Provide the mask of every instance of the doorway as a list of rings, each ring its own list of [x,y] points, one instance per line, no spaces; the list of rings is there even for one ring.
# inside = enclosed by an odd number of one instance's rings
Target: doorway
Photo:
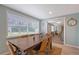
[[[53,32],[54,36],[53,37],[53,42],[56,43],[60,44],[64,44],[64,25],[62,24],[48,24],[48,32]]]

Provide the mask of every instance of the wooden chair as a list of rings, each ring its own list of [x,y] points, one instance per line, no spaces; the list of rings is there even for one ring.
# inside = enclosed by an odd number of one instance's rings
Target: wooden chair
[[[53,36],[51,32],[48,32],[47,34],[46,32],[46,36],[48,40],[47,47],[47,51],[49,55],[49,51],[51,51],[52,47],[52,38]]]
[[[53,37],[51,33],[47,33],[48,41],[48,54],[51,55],[61,55],[62,49],[62,48],[57,47],[53,47],[52,44]]]
[[[46,51],[48,40],[46,37],[45,39],[41,44],[40,51],[39,49],[39,54],[45,54],[46,52]]]
[[[8,41],[7,42],[7,43],[9,50],[12,56],[13,55],[21,55],[22,53],[22,51],[15,45]]]
[[[7,43],[9,50],[12,55],[15,55],[16,48],[13,46],[12,45],[9,41]]]
[[[48,38],[48,50],[49,52],[52,48],[52,35],[49,35]]]
[[[40,49],[38,51],[32,50],[32,54],[35,55],[36,54],[41,55],[45,55],[47,46],[48,40],[46,37],[44,37],[40,40],[43,40],[41,43]]]

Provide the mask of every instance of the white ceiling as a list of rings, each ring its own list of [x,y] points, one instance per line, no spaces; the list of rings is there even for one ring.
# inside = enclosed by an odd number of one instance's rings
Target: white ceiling
[[[65,15],[79,12],[79,5],[75,4],[73,5],[69,4],[71,5],[65,4],[5,4],[5,6],[9,7],[24,13],[32,16],[38,18],[42,20],[42,19],[46,19],[56,17]],[[51,15],[47,12],[52,11],[52,14]]]

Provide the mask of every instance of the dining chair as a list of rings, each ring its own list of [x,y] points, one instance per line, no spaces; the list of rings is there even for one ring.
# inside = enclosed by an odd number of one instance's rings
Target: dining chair
[[[47,34],[48,40],[48,54],[51,55],[61,55],[62,49],[62,48],[57,47],[53,46],[55,47],[51,46],[53,45],[52,39],[53,41],[53,37],[52,34],[48,33],[50,34]]]
[[[41,54],[46,54],[47,50],[46,52],[48,40],[47,41],[47,37],[41,44],[41,46],[38,54],[43,55]]]
[[[46,54],[46,50],[48,41],[47,37],[44,37],[40,40],[43,40],[41,43],[39,50],[37,51],[33,49],[32,52],[33,55],[37,54],[38,55],[42,55]]]
[[[46,36],[48,41],[47,46],[49,49],[52,48],[52,36],[54,36],[50,33],[48,33],[44,36]]]
[[[7,43],[7,44],[11,55],[15,55],[16,48],[13,46],[12,45],[8,40]]]
[[[8,41],[7,40],[7,44],[11,55],[21,55],[22,54],[22,50],[21,52],[20,48]]]
[[[50,51],[50,48],[52,48],[52,34],[51,33],[47,33],[41,38],[44,39],[46,38],[48,41],[47,46],[48,44],[47,48],[48,47]],[[37,47],[39,47],[41,45],[39,44]]]
[[[47,35],[48,39],[48,50],[49,52],[52,48],[52,41],[53,39],[51,33],[48,37]]]

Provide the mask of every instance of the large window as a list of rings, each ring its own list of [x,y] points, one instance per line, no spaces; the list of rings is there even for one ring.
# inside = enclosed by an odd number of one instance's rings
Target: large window
[[[8,14],[8,36],[15,36],[20,35],[27,34],[31,33],[29,34],[34,33],[39,33],[39,21],[28,16],[23,16],[25,15],[18,14],[14,12],[10,12],[6,13]]]

